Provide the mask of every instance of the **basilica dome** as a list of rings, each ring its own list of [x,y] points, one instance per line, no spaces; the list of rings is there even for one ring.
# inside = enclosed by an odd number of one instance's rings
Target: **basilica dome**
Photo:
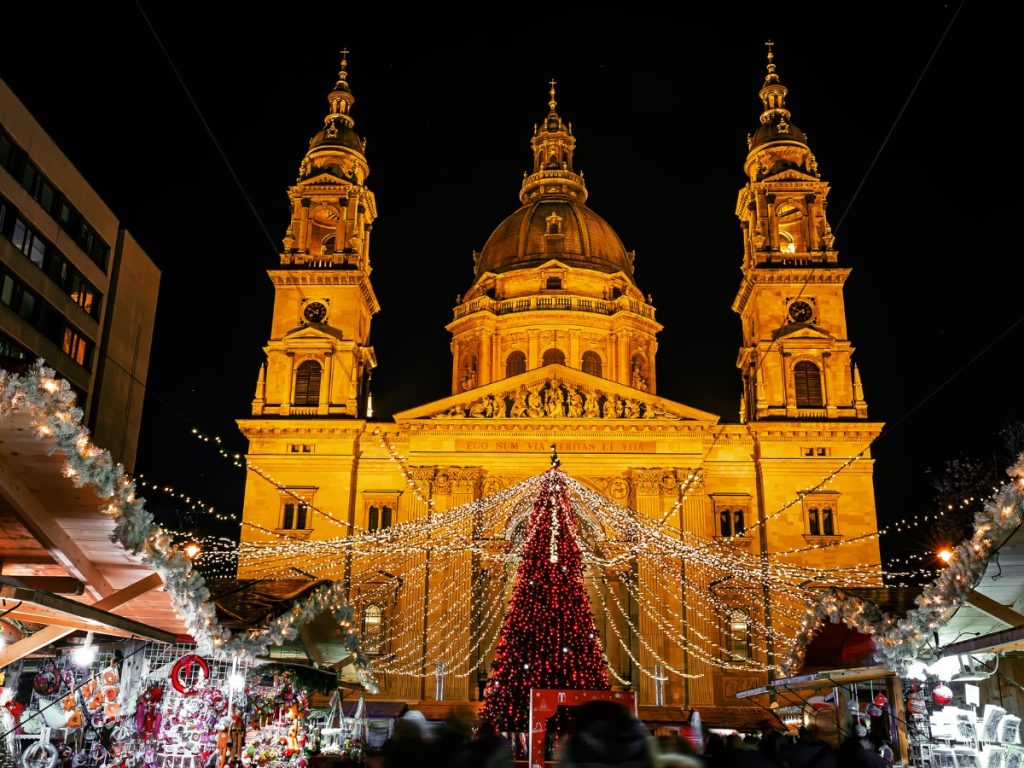
[[[627,252],[617,234],[605,220],[585,205],[572,199],[539,197],[521,207],[499,224],[486,243],[476,263],[476,277],[488,272],[500,273],[518,269],[536,267],[551,260],[557,260],[569,266],[609,273],[623,272],[631,278],[633,273],[632,254]]]

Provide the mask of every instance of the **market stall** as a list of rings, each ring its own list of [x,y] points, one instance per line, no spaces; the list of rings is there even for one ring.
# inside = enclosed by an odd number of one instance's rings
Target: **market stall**
[[[754,700],[767,710],[773,710],[793,729],[816,725],[825,739],[837,743],[851,734],[856,724],[863,724],[880,751],[905,764],[908,759],[908,748],[902,686],[898,676],[884,665],[827,671],[773,680],[766,685],[738,692],[736,698]]]

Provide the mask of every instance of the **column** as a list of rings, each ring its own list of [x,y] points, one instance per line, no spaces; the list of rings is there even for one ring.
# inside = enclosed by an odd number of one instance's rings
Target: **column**
[[[686,634],[687,646],[697,648],[699,653],[687,652],[686,671],[704,676],[687,681],[688,706],[706,706],[715,704],[714,682],[715,678],[713,666],[705,658],[718,655],[720,651],[699,638],[692,630]],[[720,637],[720,628],[709,619],[711,614],[706,596],[709,588],[707,576],[691,566],[687,568],[683,565],[686,627],[695,631],[708,638]],[[705,540],[710,538],[709,523],[710,512],[708,498],[703,488],[690,488],[682,503],[680,514],[681,529]],[[686,469],[678,469],[678,475],[684,477],[690,472]]]
[[[478,385],[480,386],[491,383],[492,379],[492,335],[490,331],[485,329],[480,332],[479,356]]]
[[[657,664],[668,659],[669,642],[651,614],[652,607],[638,611],[637,629],[649,648],[638,642],[634,652],[646,672],[640,672],[638,703],[653,704],[655,700],[654,680],[647,673],[653,674]],[[661,519],[663,513],[661,481],[664,473],[661,469],[632,469],[629,474],[635,497],[635,510],[640,516],[656,523]],[[637,563],[638,592],[644,604],[665,599],[662,585],[665,579],[657,564],[640,557]]]
[[[299,222],[298,249],[300,253],[309,253],[309,213],[310,199],[303,199],[301,202],[301,209]]]
[[[617,374],[615,378],[620,384],[630,385],[630,365],[628,345],[629,339],[627,330],[623,329],[616,333],[616,362]]]
[[[580,345],[580,332],[577,330],[571,330],[569,333],[569,348],[567,358],[567,365],[578,370],[582,368]]]
[[[281,415],[289,415],[292,405],[294,392],[295,366],[294,353],[289,351],[284,353],[288,357],[287,368],[287,379],[285,387],[286,396],[281,404]]]
[[[318,411],[318,415],[325,415],[329,413],[330,406],[332,399],[332,385],[334,368],[335,364],[333,352],[329,351],[325,353],[324,362],[324,371],[326,381],[322,381],[319,394]]]

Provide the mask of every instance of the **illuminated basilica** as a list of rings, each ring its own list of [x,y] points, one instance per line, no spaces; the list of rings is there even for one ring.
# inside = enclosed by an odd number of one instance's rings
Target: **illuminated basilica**
[[[364,143],[356,131],[346,62],[328,98],[329,112],[300,164],[279,266],[269,272],[275,291],[273,320],[250,416],[239,420],[253,468],[245,492],[240,578],[346,579],[385,698],[403,700],[477,700],[508,594],[494,574],[511,569],[519,519],[492,515],[490,501],[545,470],[553,443],[572,478],[665,535],[706,549],[709,558],[679,559],[675,570],[633,564],[633,577],[609,584],[588,576],[597,623],[612,676],[636,690],[642,705],[705,707],[735,704],[735,692],[762,684],[798,621],[786,596],[774,594],[767,579],[758,590],[729,575],[728,562],[785,562],[795,568],[844,569],[879,563],[870,445],[883,425],[870,420],[846,325],[843,288],[851,269],[840,264],[826,212],[828,190],[805,136],[792,120],[770,52],[759,121],[750,139],[735,211],[742,231],[742,277],[732,307],[739,317],[742,341],[736,363],[743,383],[738,423],[658,396],[658,321],[650,297],[634,279],[634,254],[589,203],[584,177],[574,166],[575,134],[559,113],[553,82],[546,113],[530,140],[532,164],[522,182],[518,208],[500,222],[474,259],[474,279],[457,301],[451,321],[451,396],[375,421],[367,411],[368,378],[377,361],[369,330],[379,305],[372,283],[371,233],[377,210]],[[683,670],[659,688],[653,669]],[[652,615],[632,595],[641,595],[658,608]],[[344,543],[355,536],[368,541],[367,550]],[[609,534],[606,547],[629,548]]]

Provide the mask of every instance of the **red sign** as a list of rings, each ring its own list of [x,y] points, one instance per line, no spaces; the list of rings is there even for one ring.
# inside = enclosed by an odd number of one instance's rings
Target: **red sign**
[[[529,740],[528,764],[529,768],[543,768],[544,760],[546,725],[548,719],[554,715],[560,706],[576,706],[593,700],[613,701],[618,702],[635,716],[637,713],[635,693],[630,691],[570,690],[531,689],[530,696]]]

